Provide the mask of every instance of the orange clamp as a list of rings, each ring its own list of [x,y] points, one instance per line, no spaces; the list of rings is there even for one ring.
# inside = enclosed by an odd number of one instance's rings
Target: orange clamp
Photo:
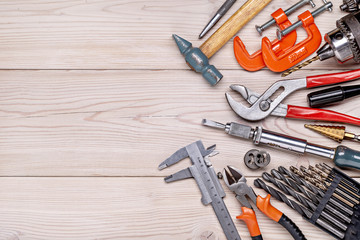
[[[254,210],[246,207],[241,207],[242,212],[243,213],[235,218],[243,220],[246,224],[251,236],[253,236],[252,237],[261,235],[261,234],[256,217]]]
[[[266,66],[262,54],[262,50],[257,51],[251,55],[247,51],[245,46],[240,38],[238,36],[234,38],[234,53],[237,60],[240,65],[245,69],[249,71],[256,71],[261,69]],[[276,39],[271,43],[272,49],[274,53],[279,54],[285,50],[291,47],[295,44],[297,36],[296,31],[293,31],[287,35],[280,41]],[[288,19],[284,11],[280,8],[271,15],[274,19],[281,30],[286,28],[292,24]]]
[[[262,51],[263,59],[267,67],[271,70],[275,72],[281,72],[295,65],[303,60],[317,50],[321,43],[322,39],[321,35],[319,30],[314,22],[314,18],[309,11],[305,11],[305,12],[298,16],[298,17],[302,22],[303,27],[306,31],[308,36],[306,39],[292,47],[289,48],[283,51],[284,52],[279,54],[275,50],[274,52],[272,44],[268,38],[264,37],[262,40]]]
[[[258,208],[259,209],[267,216],[273,220],[277,222],[279,221],[283,214],[283,213],[271,205],[270,200],[271,195],[269,194],[265,197],[267,198],[262,198],[261,196],[257,196],[257,200],[256,204]]]

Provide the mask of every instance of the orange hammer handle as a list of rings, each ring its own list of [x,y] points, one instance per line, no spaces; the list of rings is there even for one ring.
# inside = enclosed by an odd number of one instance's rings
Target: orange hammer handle
[[[245,222],[250,233],[251,237],[256,237],[261,236],[261,234],[256,217],[254,210],[246,207],[241,207],[242,212],[243,213],[235,218],[240,219]]]
[[[253,18],[268,4],[273,0],[249,0],[241,6],[239,10],[234,13],[219,29],[212,35],[199,47],[204,54],[209,58],[212,56],[224,45],[248,22]]]

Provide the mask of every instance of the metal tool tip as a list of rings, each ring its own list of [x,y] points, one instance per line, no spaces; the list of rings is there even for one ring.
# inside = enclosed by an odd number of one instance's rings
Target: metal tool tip
[[[277,39],[280,40],[282,39],[283,35],[280,29],[277,29],[276,32]]]
[[[260,26],[256,25],[255,27],[260,36],[262,36],[263,28]]]
[[[165,164],[161,164],[158,166],[158,170],[161,170],[166,168],[168,166]]]
[[[171,175],[164,178],[165,183],[166,182],[170,182],[173,176]]]
[[[271,176],[269,173],[265,172],[262,174],[262,178],[267,181],[269,181]]]
[[[217,128],[221,129],[225,129],[226,125],[221,123],[206,119],[203,119],[202,122],[203,125],[206,126]]]

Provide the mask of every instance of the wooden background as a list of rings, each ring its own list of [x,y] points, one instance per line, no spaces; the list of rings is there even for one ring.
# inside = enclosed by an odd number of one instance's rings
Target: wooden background
[[[209,146],[216,143],[220,154],[210,160],[218,172],[228,164],[240,168],[247,177],[250,185],[263,171],[251,171],[243,164],[243,156],[251,148],[265,149],[271,154],[272,160],[266,171],[282,166],[314,164],[328,160],[310,156],[302,156],[265,147],[255,146],[249,142],[231,137],[220,131],[201,126],[201,119],[206,118],[222,122],[236,121],[246,123],[229,108],[224,96],[230,84],[243,84],[259,92],[265,91],[269,85],[281,77],[266,69],[253,73],[242,70],[234,58],[231,40],[210,61],[220,69],[225,78],[215,87],[211,87],[200,75],[189,70],[171,37],[174,32],[198,46],[205,40],[197,40],[198,34],[223,2],[214,0],[154,1],[126,0],[30,0],[1,0],[0,5],[0,221],[0,239],[13,240],[102,239],[147,239],[151,240],[186,239],[216,240],[225,238],[211,206],[203,206],[200,201],[200,193],[193,179],[165,184],[162,178],[190,165],[189,161],[185,160],[163,171],[158,171],[157,165],[178,149],[199,139]],[[336,147],[336,143],[303,128],[304,121],[270,117],[260,122],[246,124],[261,125],[268,129],[310,140],[315,143]],[[251,53],[260,48],[260,39],[253,26],[267,21],[271,13],[280,7],[287,8],[297,0],[275,0],[238,33]],[[339,65],[333,60],[315,63],[290,77],[298,77],[358,68],[354,63]],[[273,199],[273,204],[290,216],[310,240],[332,238],[308,223],[282,203]],[[291,239],[286,231],[257,211],[257,215],[264,239]],[[344,15],[338,8],[342,1],[336,0],[333,14],[326,12],[315,19],[322,35],[335,28],[335,20]],[[359,98],[353,98],[329,109],[358,116]],[[225,201],[233,218],[240,213],[240,205],[228,189]],[[303,106],[307,105],[305,97],[309,90],[302,90],[291,95],[285,102]],[[234,220],[242,239],[250,239],[245,223]],[[245,0],[239,0],[217,26],[218,27],[243,4]],[[296,22],[296,16],[310,7],[304,7],[289,18]],[[265,33],[272,39],[275,35],[275,26]],[[359,133],[359,127],[347,125],[347,130]],[[346,141],[345,145],[359,149],[357,143]],[[347,171],[351,176],[360,177],[358,171]],[[299,29],[300,41],[305,37],[303,30]],[[264,190],[255,189],[260,195],[265,196]],[[315,0],[319,8],[321,1]]]

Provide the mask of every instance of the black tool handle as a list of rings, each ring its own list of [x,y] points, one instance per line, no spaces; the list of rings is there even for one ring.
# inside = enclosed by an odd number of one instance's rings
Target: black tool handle
[[[339,86],[334,87],[318,91],[312,92],[307,95],[309,104],[312,107],[321,107],[325,105],[341,101],[347,98],[349,98],[360,94],[360,85],[353,85],[351,86],[347,86],[343,87]]]
[[[306,240],[306,238],[296,224],[289,218],[288,218],[284,213],[278,222],[281,225],[285,228],[286,228],[289,233],[291,234],[294,239],[295,240]]]

